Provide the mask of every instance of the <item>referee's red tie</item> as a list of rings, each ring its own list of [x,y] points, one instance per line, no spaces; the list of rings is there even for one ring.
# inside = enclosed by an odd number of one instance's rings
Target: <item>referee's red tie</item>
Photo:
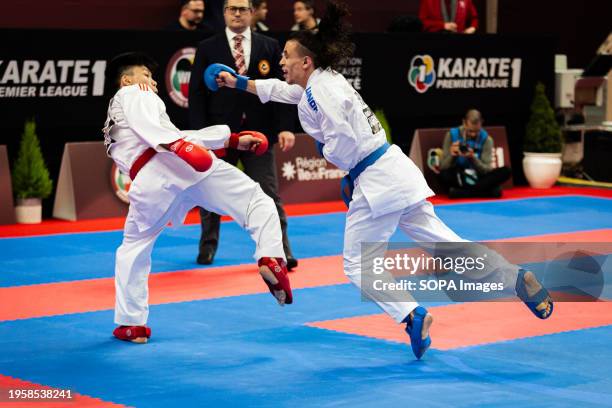
[[[246,74],[246,67],[243,48],[242,44],[243,36],[239,34],[234,37],[235,64],[238,74],[242,75]]]

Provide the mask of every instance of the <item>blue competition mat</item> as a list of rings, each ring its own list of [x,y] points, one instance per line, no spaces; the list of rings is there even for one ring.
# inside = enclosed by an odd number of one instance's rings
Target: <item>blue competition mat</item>
[[[111,338],[112,312],[100,312],[0,323],[0,373],[77,392],[118,403],[139,407],[240,405],[245,406],[437,406],[541,406],[544,399],[546,406],[612,406],[612,365],[604,362],[612,356],[609,345],[612,338],[612,326],[446,351],[431,350],[423,361],[415,361],[407,345],[302,326],[306,322],[379,312],[373,304],[360,302],[358,292],[348,284],[299,291],[300,304],[280,309],[264,294],[155,306],[150,309],[154,340],[145,346],[119,342]]]
[[[576,196],[551,197],[438,206],[435,211],[445,223],[461,236],[470,240],[487,240],[608,228],[612,228],[612,200],[600,198]],[[114,252],[121,242],[122,231],[111,232],[83,233],[23,238],[0,238],[0,287],[110,277],[114,276]],[[295,257],[303,258],[342,254],[345,213],[334,213],[321,215],[289,217],[289,233]],[[195,263],[200,233],[199,225],[165,229],[157,242],[153,254],[152,273],[191,269],[202,267]],[[215,266],[234,265],[254,262],[252,256],[254,246],[246,232],[242,231],[237,224],[230,222],[222,225],[219,250],[215,258]],[[393,236],[392,241],[407,241],[406,236],[399,231]]]
[[[195,406],[320,407],[324,406],[419,407],[473,407],[612,406],[612,325],[442,351],[431,349],[424,360],[416,362],[408,345],[306,326],[310,322],[381,313],[373,303],[362,301],[358,290],[349,283],[296,290],[297,303],[280,309],[266,293],[151,306],[152,342],[143,346],[113,340],[113,311],[104,311],[0,322],[0,374],[65,389],[107,401],[137,407]],[[576,196],[437,206],[436,212],[455,232],[472,241],[612,228],[612,200]],[[97,278],[113,276],[114,253],[121,240],[121,231],[0,239],[0,287]],[[344,213],[289,218],[290,236],[296,257],[302,258],[341,254]],[[199,268],[194,262],[200,230],[198,225],[167,229],[158,241],[153,257],[153,271],[158,272]],[[247,235],[231,222],[222,226],[221,243],[215,266],[251,263],[252,245]],[[399,231],[392,240],[407,240]]]

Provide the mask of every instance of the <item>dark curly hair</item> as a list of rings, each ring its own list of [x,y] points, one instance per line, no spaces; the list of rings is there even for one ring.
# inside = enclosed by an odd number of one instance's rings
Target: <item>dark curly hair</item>
[[[312,58],[316,68],[320,67],[325,69],[330,68],[334,69],[338,68],[345,59],[352,56],[356,46],[350,41],[350,25],[344,21],[344,17],[350,15],[346,4],[336,1],[327,1],[325,13],[321,19],[318,27],[318,31],[314,32],[310,30],[303,30],[290,34],[288,41],[297,41],[301,46],[301,53]]]

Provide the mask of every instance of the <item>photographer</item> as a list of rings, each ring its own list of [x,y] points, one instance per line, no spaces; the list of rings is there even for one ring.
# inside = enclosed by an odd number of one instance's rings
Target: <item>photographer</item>
[[[473,109],[466,113],[462,126],[451,129],[445,136],[443,147],[443,155],[440,167],[440,177],[442,182],[449,190],[449,198],[485,197],[498,198],[502,196],[501,185],[512,175],[509,167],[492,168],[493,148],[493,140],[482,127],[483,120],[480,111]]]

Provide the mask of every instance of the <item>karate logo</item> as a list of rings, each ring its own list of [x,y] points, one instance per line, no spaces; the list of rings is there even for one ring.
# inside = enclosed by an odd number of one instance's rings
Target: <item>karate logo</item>
[[[434,67],[434,62],[430,55],[417,55],[412,60],[408,75],[408,82],[414,87],[417,92],[422,93],[426,92],[434,83],[436,79],[436,75]]]
[[[171,99],[179,106],[184,108],[188,108],[188,92],[191,70],[191,69],[195,56],[196,49],[192,47],[185,48],[182,48],[173,55],[167,65],[165,77],[166,88]]]
[[[124,203],[129,204],[128,194],[132,181],[129,176],[125,174],[113,163],[111,170],[111,185],[116,196]]]

